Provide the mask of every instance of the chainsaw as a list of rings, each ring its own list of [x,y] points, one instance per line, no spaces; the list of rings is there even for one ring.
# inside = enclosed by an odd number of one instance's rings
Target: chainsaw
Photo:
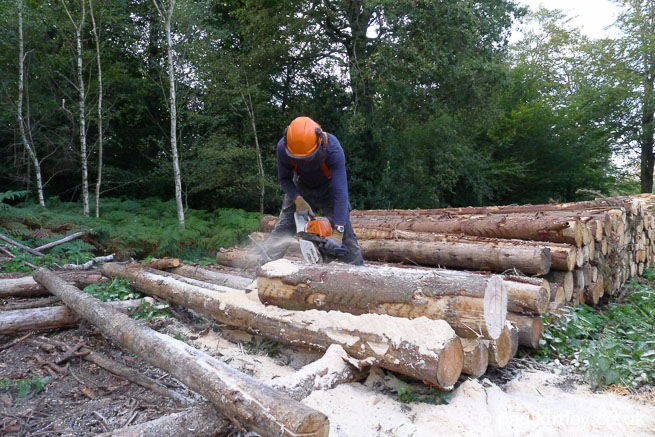
[[[308,210],[295,212],[294,216],[296,227],[296,237],[298,238],[302,255],[306,263],[313,264],[324,262],[325,260],[321,249],[325,246],[326,238],[332,235],[332,227],[330,223],[327,219],[317,218],[310,214]]]

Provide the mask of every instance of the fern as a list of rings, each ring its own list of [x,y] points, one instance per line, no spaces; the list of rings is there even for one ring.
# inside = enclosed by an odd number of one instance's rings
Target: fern
[[[13,200],[21,198],[27,196],[29,193],[29,191],[22,190],[24,191],[12,191],[0,192],[0,209],[7,209],[11,207],[7,204],[3,202],[6,200]]]

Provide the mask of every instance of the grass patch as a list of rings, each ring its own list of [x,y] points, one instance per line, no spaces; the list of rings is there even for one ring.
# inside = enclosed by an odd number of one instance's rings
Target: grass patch
[[[244,241],[249,233],[258,229],[261,214],[234,209],[219,209],[215,211],[185,210],[185,229],[179,226],[174,200],[164,201],[154,198],[138,200],[108,198],[101,201],[101,218],[83,217],[81,204],[48,199],[46,209],[33,202],[27,202],[11,207],[0,209],[0,232],[5,234],[31,247],[37,247],[63,237],[62,233],[67,234],[78,231],[86,231],[93,242],[102,246],[107,253],[116,253],[137,258],[154,257],[178,257],[184,261],[205,264],[213,262],[216,251],[222,247],[232,247]],[[50,263],[82,263],[92,257],[92,252],[98,252],[95,247],[81,240],[76,240],[56,247],[47,252],[53,258],[43,262],[36,257],[25,259],[33,264],[46,266]],[[0,265],[0,271],[29,271],[19,260],[10,267],[5,263]]]
[[[602,388],[611,385],[619,385],[637,388],[642,386],[655,384],[655,283],[655,268],[645,271],[644,277],[647,281],[634,279],[624,286],[629,290],[623,303],[613,302],[598,310],[585,305],[567,309],[565,315],[560,318],[553,318],[551,322],[546,321],[546,327],[540,348],[535,352],[535,358],[542,361],[557,359],[578,369],[594,388]]]
[[[276,342],[272,340],[265,338],[259,338],[252,336],[248,342],[242,343],[244,349],[250,353],[255,354],[266,355],[270,357],[277,357],[280,353],[280,345]]]
[[[443,405],[448,404],[452,396],[452,393],[440,390],[434,387],[430,387],[420,392],[417,391],[408,384],[401,381],[397,393],[398,401],[402,403],[426,403],[436,405]]]
[[[17,391],[17,396],[20,398],[26,398],[30,393],[39,394],[45,387],[45,385],[52,379],[49,377],[40,378],[36,377],[32,377],[31,379],[0,379],[0,390],[13,391]]]

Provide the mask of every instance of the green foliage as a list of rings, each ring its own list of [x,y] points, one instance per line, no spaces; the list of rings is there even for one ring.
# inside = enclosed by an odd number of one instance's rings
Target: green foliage
[[[280,345],[276,342],[272,340],[265,338],[259,338],[252,336],[250,340],[242,344],[245,350],[253,354],[261,354],[266,355],[271,357],[275,357],[279,355],[280,351]]]
[[[8,209],[9,205],[7,203],[3,203],[7,200],[15,200],[27,196],[29,193],[29,191],[10,191],[12,190],[4,192],[0,192],[0,211],[4,209]]]
[[[142,297],[142,294],[136,291],[128,279],[114,278],[112,280],[96,284],[91,284],[85,287],[83,291],[105,302],[112,301],[118,301],[134,299],[138,299]]]
[[[155,198],[140,200],[127,200],[107,198],[103,202],[101,219],[80,217],[78,204],[48,199],[48,210],[34,203],[29,203],[13,208],[0,224],[8,228],[28,219],[31,227],[44,228],[73,227],[77,230],[86,230],[94,240],[103,245],[107,252],[121,253],[141,258],[149,256],[160,257],[166,256],[182,258],[187,261],[199,261],[205,264],[212,262],[219,247],[231,247],[244,241],[247,235],[259,228],[260,214],[231,209],[219,209],[214,212],[188,209],[186,213],[185,229],[179,226],[174,200],[165,202]],[[48,256],[54,256],[58,263],[81,263],[93,256],[90,251],[95,248],[82,240],[76,240],[51,248]],[[24,243],[34,246],[45,244],[62,236],[54,236],[43,239],[29,239]],[[17,226],[26,235],[30,235],[29,228]]]
[[[19,398],[25,398],[31,393],[38,394],[43,390],[45,386],[51,379],[50,377],[39,378],[35,376],[30,379],[0,379],[0,390],[6,390],[17,389],[17,394]]]
[[[635,280],[624,286],[629,289],[625,303],[611,303],[599,311],[585,305],[569,309],[562,319],[556,318],[550,323],[546,322],[546,327],[540,348],[536,353],[537,358],[543,360],[557,359],[568,362],[585,374],[590,384],[595,387],[603,387],[614,384],[636,387],[655,384],[655,287],[653,283],[642,284]],[[644,277],[650,280],[655,279],[655,269],[646,270]]]
[[[132,319],[140,319],[149,320],[155,317],[171,317],[170,311],[168,311],[169,305],[167,304],[151,304],[143,299],[142,299],[140,304],[138,308],[132,314]],[[176,339],[182,339],[175,336]]]
[[[434,387],[430,387],[428,391],[419,393],[414,390],[408,383],[400,382],[397,392],[398,401],[402,403],[414,403],[418,402],[436,405],[443,405],[448,404],[452,396],[452,393],[440,390]]]

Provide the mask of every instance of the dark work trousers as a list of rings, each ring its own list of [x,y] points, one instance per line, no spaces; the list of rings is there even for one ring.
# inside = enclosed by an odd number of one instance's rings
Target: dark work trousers
[[[285,254],[296,232],[294,214],[296,210],[294,200],[285,195],[280,216],[271,234],[264,244],[263,249],[266,253],[262,253],[259,261],[260,265],[270,261],[282,258]],[[331,182],[317,188],[306,188],[295,178],[296,185],[301,195],[312,208],[315,213],[325,216],[334,227],[334,206]],[[361,249],[353,230],[349,213],[346,217],[346,221],[342,244],[349,252],[343,257],[337,258],[331,257],[325,261],[329,262],[334,260],[355,265],[364,265]]]

